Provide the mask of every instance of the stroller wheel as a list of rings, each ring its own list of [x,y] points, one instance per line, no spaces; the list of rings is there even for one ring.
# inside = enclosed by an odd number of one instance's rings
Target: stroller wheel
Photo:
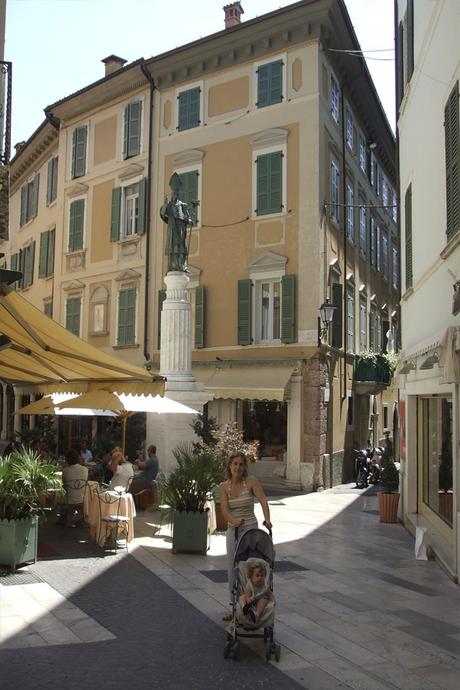
[[[232,651],[232,659],[237,661],[239,649],[239,644],[240,643],[236,642],[233,644]]]
[[[224,658],[226,659],[229,657],[232,646],[232,642],[231,641],[227,641],[224,647]]]
[[[267,661],[270,661],[271,657],[272,650],[272,646],[270,642],[267,642],[265,646],[265,656]]]
[[[275,659],[278,663],[279,662],[281,654],[281,648],[279,644],[276,644],[275,647]]]

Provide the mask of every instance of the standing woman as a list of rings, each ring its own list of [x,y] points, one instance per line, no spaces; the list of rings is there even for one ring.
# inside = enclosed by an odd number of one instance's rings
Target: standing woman
[[[220,497],[221,509],[224,517],[228,522],[226,538],[229,589],[231,595],[234,582],[233,564],[236,544],[235,539],[235,529],[239,527],[239,538],[243,532],[249,529],[259,527],[254,512],[254,499],[258,499],[261,505],[264,517],[264,525],[271,530],[270,514],[269,507],[263,490],[256,477],[248,474],[246,456],[242,453],[235,453],[229,456],[226,464],[227,480],[220,484]],[[231,620],[233,616],[229,613],[224,616],[224,620]]]

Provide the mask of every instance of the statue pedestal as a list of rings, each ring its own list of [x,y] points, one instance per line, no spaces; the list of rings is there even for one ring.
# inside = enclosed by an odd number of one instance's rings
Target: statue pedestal
[[[160,368],[160,375],[166,377],[165,395],[194,409],[199,413],[211,398],[204,390],[203,385],[196,381],[192,373],[192,317],[188,275],[183,272],[170,271],[164,278],[166,286],[166,298],[163,303],[161,317]],[[151,414],[147,416],[147,443],[156,445],[162,471],[169,472],[176,466],[172,450],[179,445],[198,440],[191,427],[195,416],[188,414],[166,414],[162,415]]]

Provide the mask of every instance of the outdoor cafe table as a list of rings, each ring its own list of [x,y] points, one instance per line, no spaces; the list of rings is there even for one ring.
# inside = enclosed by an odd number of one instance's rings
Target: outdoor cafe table
[[[122,493],[121,495],[115,491],[101,489],[99,483],[94,481],[89,481],[84,499],[84,514],[89,525],[91,537],[102,547],[110,530],[110,524],[104,523],[104,529],[101,529],[101,518],[109,516],[123,515],[128,517],[128,543],[134,538],[134,519],[136,512],[132,495],[128,493]],[[102,493],[114,500],[109,503],[100,500],[99,495]]]

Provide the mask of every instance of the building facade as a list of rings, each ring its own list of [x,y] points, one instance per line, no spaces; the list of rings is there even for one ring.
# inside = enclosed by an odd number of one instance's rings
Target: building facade
[[[372,375],[362,381],[356,375],[356,353],[370,349],[379,352],[386,349],[388,333],[398,331],[399,279],[399,240],[396,223],[395,141],[363,61],[334,50],[360,49],[343,2],[302,2],[245,23],[233,22],[222,32],[148,61],[145,65],[155,84],[154,158],[158,166],[153,191],[151,259],[158,290],[150,342],[156,341],[163,291],[165,228],[157,214],[174,171],[182,178],[184,199],[190,203],[196,220],[190,237],[189,272],[195,323],[194,374],[214,397],[206,411],[221,424],[236,421],[247,438],[260,441],[262,459],[255,469],[266,482],[273,476],[282,477],[288,485],[309,490],[338,483],[352,476],[352,448],[380,441],[392,428],[397,395]],[[328,339],[318,345],[318,309],[327,298],[337,307]]]
[[[402,293],[401,309],[403,325],[402,345],[403,349],[399,373],[404,434],[402,476],[404,521],[413,532],[418,525],[426,528],[428,541],[437,557],[452,576],[458,578],[460,567],[459,495],[460,469],[459,447],[460,319],[460,187],[459,104],[460,48],[458,40],[459,12],[455,2],[400,1],[396,3],[398,112],[402,253]]]

